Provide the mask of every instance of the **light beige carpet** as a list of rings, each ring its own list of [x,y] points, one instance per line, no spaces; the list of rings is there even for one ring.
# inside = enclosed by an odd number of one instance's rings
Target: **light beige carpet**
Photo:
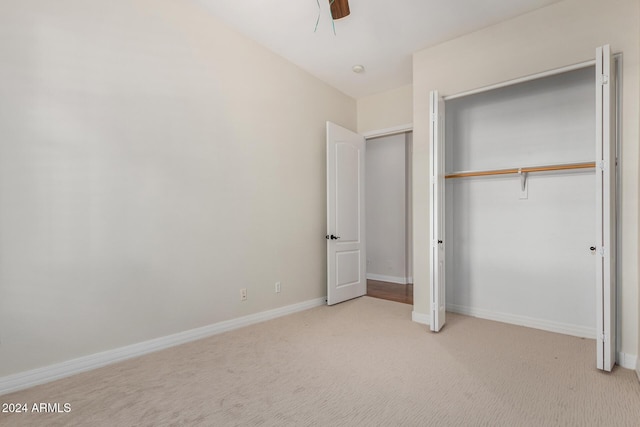
[[[71,413],[0,415],[0,425],[51,426],[152,426],[175,425],[228,426],[240,425],[347,426],[640,426],[640,385],[634,372],[617,367],[611,375],[595,370],[594,341],[451,314],[446,327],[440,334],[430,334],[425,326],[411,322],[411,305],[364,297],[331,307],[325,306],[173,348],[2,397],[0,402],[50,402],[71,403]]]

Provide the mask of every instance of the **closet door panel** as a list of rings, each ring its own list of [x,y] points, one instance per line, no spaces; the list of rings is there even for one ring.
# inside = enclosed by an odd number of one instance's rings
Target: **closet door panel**
[[[446,294],[445,237],[445,180],[444,176],[445,170],[445,111],[444,102],[440,97],[437,91],[432,91],[430,95],[431,130],[430,135],[430,213],[431,217],[430,226],[430,268],[431,272],[430,283],[431,306],[430,315],[430,331],[438,332],[444,326],[446,319]]]
[[[596,154],[596,175],[597,179],[596,192],[597,201],[596,214],[596,249],[598,258],[596,262],[597,328],[597,368],[610,372],[615,364],[616,354],[616,335],[615,331],[616,307],[616,165],[616,131],[615,101],[615,76],[610,48],[607,44],[596,50]]]

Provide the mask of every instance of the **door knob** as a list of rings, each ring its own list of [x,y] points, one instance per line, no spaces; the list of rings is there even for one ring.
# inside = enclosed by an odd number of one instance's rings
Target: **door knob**
[[[338,236],[336,236],[332,234],[330,235],[325,235],[326,239],[337,240],[335,239],[340,239],[340,237]]]
[[[591,246],[590,249],[591,251],[595,251],[596,249],[596,247],[595,246]]]

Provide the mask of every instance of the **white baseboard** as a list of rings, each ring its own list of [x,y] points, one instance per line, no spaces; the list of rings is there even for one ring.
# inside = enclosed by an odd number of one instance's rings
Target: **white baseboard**
[[[429,314],[417,313],[416,311],[412,311],[412,321],[418,323],[428,325],[430,324],[430,316]]]
[[[616,363],[620,366],[627,369],[635,370],[639,375],[640,380],[640,373],[638,370],[640,367],[637,366],[637,356],[620,352],[616,352]]]
[[[492,311],[449,304],[447,307],[447,311],[485,319],[498,321],[522,326],[575,336],[594,339],[596,338],[595,330],[575,325],[567,324],[508,314],[495,312]],[[622,367],[628,369],[635,370],[640,381],[640,367],[637,356],[620,352],[617,352],[616,357],[617,364]],[[424,314],[413,311],[412,318],[413,322],[429,325],[430,319],[429,314]]]
[[[411,278],[403,277],[389,276],[370,273],[367,273],[366,276],[367,279],[388,282],[392,283],[405,284],[412,283],[412,280],[408,280]]]
[[[0,378],[0,395],[6,394],[94,369],[128,359],[218,334],[316,307],[326,305],[326,297],[323,297],[307,301],[250,315],[150,340],[127,346],[110,350],[48,366],[7,376]]]
[[[569,324],[522,316],[469,307],[452,304],[447,304],[447,311],[485,319],[492,320],[554,332],[575,336],[594,339],[596,338],[596,333],[595,328],[590,328],[577,325]]]

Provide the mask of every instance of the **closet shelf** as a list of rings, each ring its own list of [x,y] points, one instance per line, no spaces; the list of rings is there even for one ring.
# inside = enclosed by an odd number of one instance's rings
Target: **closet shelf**
[[[515,168],[491,170],[472,171],[456,172],[444,175],[446,179],[457,178],[483,176],[527,173],[534,172],[559,171],[561,170],[584,169],[595,168],[595,162],[588,162],[584,163],[577,163],[561,164]]]

